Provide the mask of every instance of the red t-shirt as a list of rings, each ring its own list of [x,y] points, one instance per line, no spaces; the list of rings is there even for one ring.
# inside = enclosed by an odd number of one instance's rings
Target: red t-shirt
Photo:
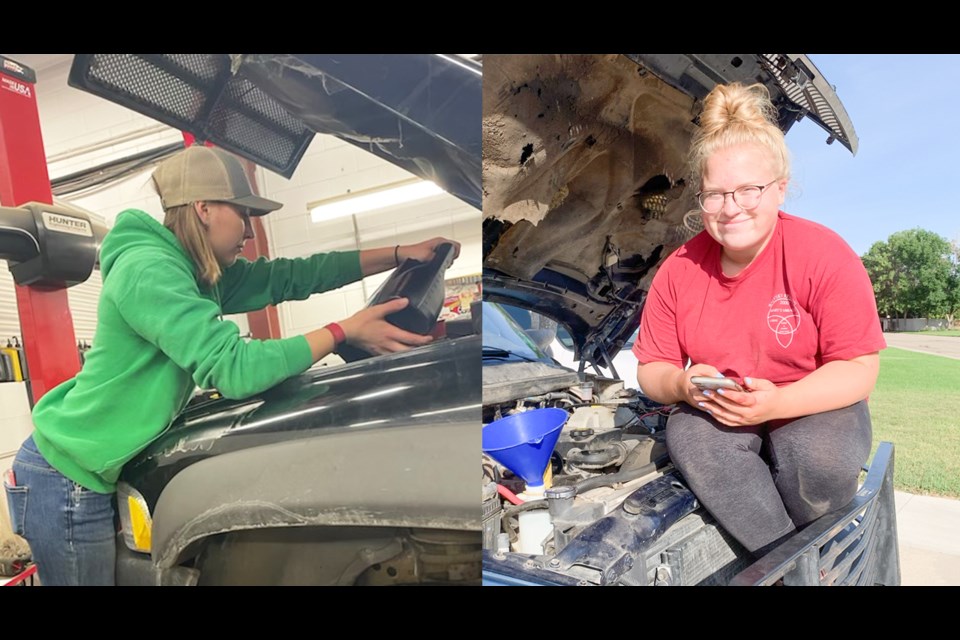
[[[641,329],[632,351],[641,363],[663,361],[684,368],[688,356],[694,364],[711,364],[726,376],[741,380],[746,376],[770,380],[779,385],[795,382],[829,361],[846,360],[885,348],[872,285],[860,259],[839,235],[821,225],[780,212],[772,239],[757,258],[735,278],[723,275],[720,263],[722,246],[704,231],[669,256],[655,276],[643,310]]]

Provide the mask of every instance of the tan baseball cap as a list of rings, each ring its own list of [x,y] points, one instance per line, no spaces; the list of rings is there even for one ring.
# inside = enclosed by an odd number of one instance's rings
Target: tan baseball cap
[[[282,204],[254,194],[241,163],[234,155],[221,149],[199,145],[193,145],[174,155],[158,165],[152,176],[161,199],[164,210],[198,201],[221,201],[247,208],[251,216],[260,216],[281,208]]]

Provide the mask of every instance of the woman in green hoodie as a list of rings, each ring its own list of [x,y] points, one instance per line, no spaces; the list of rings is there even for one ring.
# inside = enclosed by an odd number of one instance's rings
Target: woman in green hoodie
[[[162,433],[185,407],[196,387],[215,388],[228,399],[250,397],[304,371],[345,341],[375,354],[400,351],[429,342],[430,338],[398,329],[384,318],[408,304],[404,298],[365,309],[348,318],[303,335],[282,339],[244,341],[235,323],[221,319],[223,314],[241,313],[330,290],[397,266],[404,259],[431,260],[436,246],[449,241],[439,237],[418,244],[378,249],[317,254],[308,258],[247,261],[239,258],[245,241],[253,237],[250,218],[281,208],[282,204],[254,195],[241,164],[231,153],[195,145],[161,163],[152,176],[166,215],[163,226],[143,211],[124,210],[101,246],[100,260],[103,279],[95,341],[79,374],[44,395],[33,409],[34,433],[22,446],[13,464],[13,486],[6,486],[14,530],[29,542],[42,584],[114,584],[116,484],[122,466]]]

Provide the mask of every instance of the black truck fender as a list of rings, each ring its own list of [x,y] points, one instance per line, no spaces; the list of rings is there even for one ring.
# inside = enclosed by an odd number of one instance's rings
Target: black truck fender
[[[207,537],[231,531],[280,527],[325,526],[362,526],[411,527],[477,531],[478,545],[480,541],[472,467],[464,462],[464,453],[477,450],[476,422],[397,425],[385,429],[346,431],[230,452],[192,464],[174,477],[160,495],[153,515],[152,562],[159,570],[171,569],[181,561],[190,547]]]

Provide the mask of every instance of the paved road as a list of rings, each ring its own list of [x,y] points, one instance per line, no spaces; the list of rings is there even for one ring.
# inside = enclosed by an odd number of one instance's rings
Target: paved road
[[[913,351],[945,356],[951,358],[960,359],[960,336],[938,336],[934,334],[902,333],[883,333],[888,346]]]

